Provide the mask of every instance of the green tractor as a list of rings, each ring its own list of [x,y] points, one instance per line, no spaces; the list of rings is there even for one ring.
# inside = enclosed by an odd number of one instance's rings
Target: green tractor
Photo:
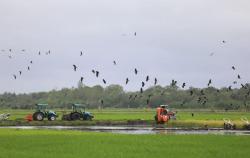
[[[80,104],[72,104],[72,112],[69,114],[65,114],[62,116],[62,120],[74,121],[75,120],[87,120],[91,121],[94,117],[90,112],[86,112],[85,109],[86,107],[84,105]]]
[[[43,118],[48,118],[48,120],[52,121],[56,120],[57,115],[56,112],[47,109],[48,104],[36,104],[36,110],[34,114],[32,115],[33,119],[33,120],[37,121],[41,121],[45,119]]]

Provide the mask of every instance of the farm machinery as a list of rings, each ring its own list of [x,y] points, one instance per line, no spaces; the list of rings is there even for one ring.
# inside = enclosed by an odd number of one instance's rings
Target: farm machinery
[[[249,130],[250,130],[250,123],[246,117],[242,117],[241,120],[244,124],[243,127],[244,129]]]
[[[168,105],[159,105],[161,106],[157,108],[156,111],[155,120],[157,124],[163,124],[167,122],[171,119],[176,119],[175,113],[171,111],[168,109]]]
[[[56,113],[56,112],[47,109],[48,104],[36,104],[36,111],[34,113],[27,116],[26,119],[30,121],[34,120],[37,121],[41,121],[45,119],[43,118],[46,118],[51,121],[57,120],[56,119],[56,117],[58,117]]]
[[[5,114],[0,114],[0,121],[5,120],[7,120],[9,118],[10,114],[8,113],[3,113]]]
[[[224,129],[227,130],[235,130],[236,128],[236,126],[231,120],[227,118],[223,118],[224,124]]]
[[[80,104],[72,104],[72,112],[68,113],[70,114],[65,114],[62,116],[62,120],[74,121],[75,120],[91,120],[95,117],[89,112],[86,112],[85,109],[86,107],[84,105]]]

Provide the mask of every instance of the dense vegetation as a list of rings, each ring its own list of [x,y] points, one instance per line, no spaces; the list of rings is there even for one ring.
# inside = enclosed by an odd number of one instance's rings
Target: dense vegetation
[[[165,86],[167,87],[157,86],[151,87],[147,89],[141,94],[140,91],[134,92],[125,92],[121,86],[117,85],[111,85],[104,88],[98,85],[96,86],[90,87],[79,84],[77,88],[64,88],[60,90],[53,90],[49,92],[42,92],[26,94],[5,93],[0,96],[0,108],[19,108],[28,109],[34,107],[34,104],[39,103],[48,103],[53,108],[70,108],[70,103],[81,103],[85,104],[90,108],[105,108],[109,107],[116,108],[124,108],[155,107],[161,104],[169,104],[175,108],[207,108],[211,109],[246,110],[250,110],[250,100],[249,96],[250,88],[249,84],[247,84],[241,88],[230,89],[226,88],[217,89],[213,87],[208,87],[203,89],[195,88],[183,89],[176,86]],[[192,90],[193,95],[189,94]],[[101,100],[103,100],[103,104],[101,104]],[[149,102],[147,105],[147,99]]]
[[[56,157],[65,158],[88,157],[94,158],[97,157],[107,158],[134,157],[136,158],[141,157],[146,158],[159,157],[157,158],[166,157],[174,158],[177,157],[195,158],[193,157],[216,158],[226,157],[231,158],[237,157],[244,158],[249,157],[250,152],[249,147],[250,145],[248,136],[243,136],[203,135],[134,135],[102,133],[96,133],[72,131],[32,130],[20,130],[0,129],[0,149],[2,157],[14,158],[19,157],[32,158],[36,157],[37,158],[52,158]]]

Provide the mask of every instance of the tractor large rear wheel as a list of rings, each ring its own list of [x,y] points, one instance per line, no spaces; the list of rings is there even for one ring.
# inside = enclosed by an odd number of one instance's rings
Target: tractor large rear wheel
[[[80,120],[81,116],[81,114],[76,112],[72,113],[70,115],[71,120]]]
[[[42,112],[39,112],[35,113],[33,117],[35,117],[35,120],[40,121],[42,121],[44,118],[44,114]]]

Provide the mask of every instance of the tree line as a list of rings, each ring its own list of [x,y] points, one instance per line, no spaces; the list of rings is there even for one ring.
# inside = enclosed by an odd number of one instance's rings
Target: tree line
[[[0,95],[0,108],[29,109],[36,107],[34,105],[38,103],[48,103],[50,108],[70,108],[72,103],[80,103],[84,104],[89,108],[154,108],[163,104],[167,104],[174,108],[192,108],[213,109],[236,110],[250,110],[250,100],[249,98],[250,88],[249,84],[240,88],[229,89],[225,87],[218,89],[214,87],[198,88],[191,87],[188,89],[183,89],[177,86],[156,86],[150,87],[141,93],[140,91],[134,92],[128,92],[124,91],[123,87],[119,85],[110,85],[105,88],[99,85],[91,87],[79,83],[76,88],[64,88],[60,90],[54,90],[47,92],[39,92],[26,94],[4,93]]]

